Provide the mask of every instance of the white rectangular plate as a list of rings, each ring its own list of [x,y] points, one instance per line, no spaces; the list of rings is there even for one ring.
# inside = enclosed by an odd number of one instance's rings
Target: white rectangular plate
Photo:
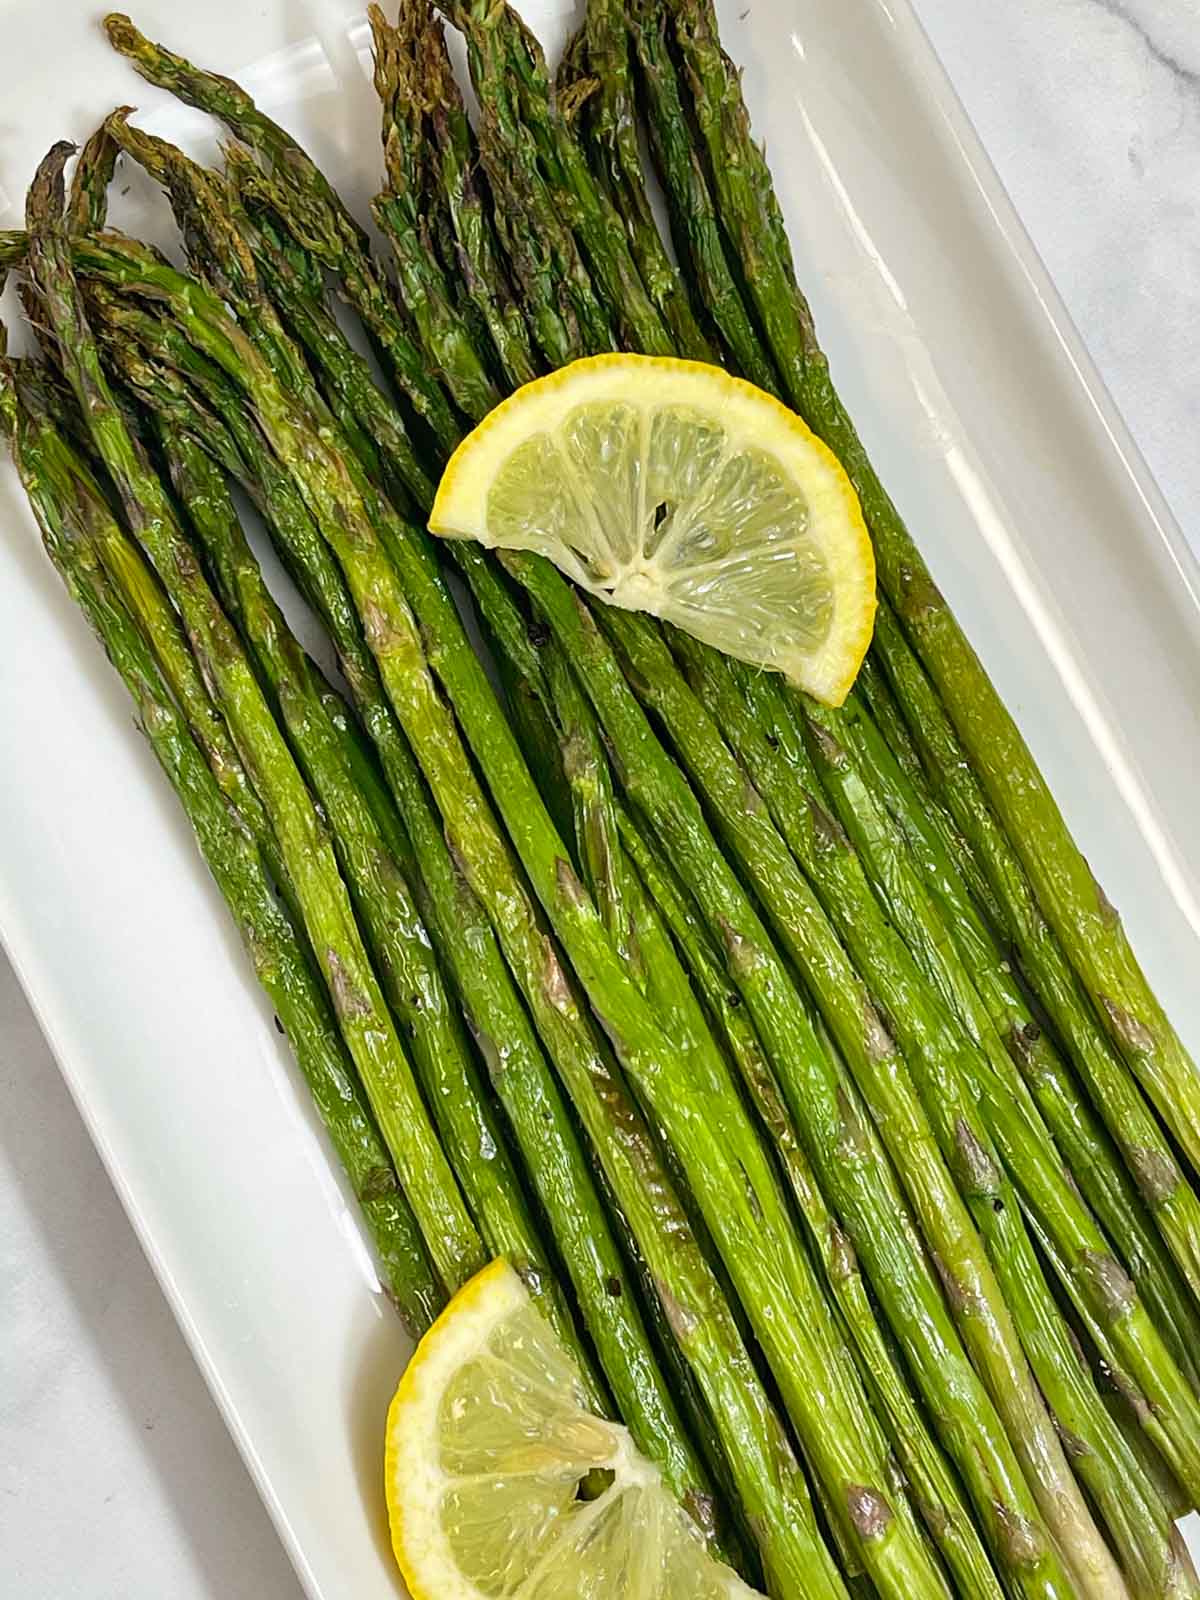
[[[1200,692],[1200,583],[1190,557],[904,0],[727,0],[718,10],[772,166],[833,370],[883,475],[1024,731],[1185,1041],[1200,1052]],[[0,467],[0,932],[114,1181],[311,1595],[376,1600],[401,1593],[387,1550],[380,1491],[383,1409],[407,1353],[299,1083],[174,800],[132,724],[129,704],[45,560],[13,473]],[[366,18],[351,0],[191,6],[142,0],[134,20],[198,61],[235,73],[308,147],[362,215],[380,174],[376,108],[366,69]],[[0,135],[0,227],[15,226],[34,164],[57,137],[83,137],[114,103],[137,103],[147,125],[206,157],[216,149],[213,126],[144,85],[101,39],[90,0],[30,0],[0,0],[5,106]],[[168,237],[165,208],[137,172],[123,172],[117,220]],[[555,55],[571,18],[556,0],[533,0],[523,11]]]

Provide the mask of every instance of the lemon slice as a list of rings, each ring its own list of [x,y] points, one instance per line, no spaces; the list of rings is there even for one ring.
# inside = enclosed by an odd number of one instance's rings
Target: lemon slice
[[[420,1343],[391,1404],[387,1428],[385,1483],[394,1550],[413,1600],[565,1600],[608,1594],[630,1600],[747,1600],[755,1594],[733,1572],[710,1559],[699,1532],[663,1484],[656,1468],[639,1455],[626,1429],[588,1412],[578,1371],[510,1265],[499,1259],[461,1289]],[[578,1498],[579,1482],[598,1468],[612,1476],[609,1485],[593,1500]]]
[[[855,492],[836,458],[796,415],[768,394],[712,365],[666,358],[616,354],[586,358],[524,386],[489,414],[462,442],[447,465],[431,512],[430,529],[441,536],[473,539],[487,546],[541,552],[585,590],[614,605],[660,616],[726,653],[778,671],[825,703],[840,704],[852,684],[870,640],[875,608],[875,562]]]

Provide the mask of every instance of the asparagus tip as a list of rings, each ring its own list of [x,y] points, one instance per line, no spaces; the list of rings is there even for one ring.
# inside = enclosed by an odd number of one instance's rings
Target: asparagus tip
[[[143,36],[139,32],[128,15],[113,11],[104,17],[102,25],[110,43],[119,53],[130,55],[135,51]]]
[[[60,140],[53,145],[39,164],[29,191],[27,206],[27,224],[31,231],[52,227],[61,221],[65,203],[64,171],[68,161],[76,154],[77,147],[71,140]]]

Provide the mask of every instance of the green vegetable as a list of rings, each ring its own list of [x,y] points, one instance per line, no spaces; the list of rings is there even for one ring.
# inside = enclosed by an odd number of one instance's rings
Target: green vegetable
[[[45,318],[57,341],[64,369],[89,424],[96,448],[121,493],[128,514],[163,583],[179,608],[193,649],[203,665],[276,834],[286,872],[304,914],[308,938],[328,986],[341,1027],[436,1267],[448,1287],[456,1287],[486,1263],[483,1248],[430,1122],[362,943],[325,829],[281,737],[252,670],[180,530],[171,501],[124,422],[102,370],[98,351],[85,321],[63,224],[62,171],[72,147],[60,144],[43,161],[30,194],[30,272],[41,294]],[[148,258],[156,271],[171,271]]]
[[[1200,1168],[1200,1071],[1175,1032],[1137,963],[1116,911],[1095,880],[1023,738],[938,588],[898,511],[881,483],[830,378],[808,306],[798,290],[765,161],[751,137],[739,80],[722,56],[707,0],[676,0],[676,31],[693,89],[696,118],[709,152],[709,169],[720,196],[721,222],[733,245],[765,336],[783,376],[785,395],[840,460],[857,492],[873,540],[880,583],[941,698],[999,819],[1024,866],[1044,914],[1089,995],[1106,1032],[1194,1167]]]
[[[890,1020],[947,1160],[971,1206],[1003,1294],[1061,1435],[1070,1440],[1073,1470],[1090,1491],[1138,1593],[1155,1594],[1170,1563],[1169,1520],[1078,1361],[1004,1175],[1017,1185],[1022,1205],[1054,1232],[1074,1268],[1075,1280],[1124,1350],[1136,1347],[1138,1360],[1164,1388],[1164,1414],[1186,1416],[1191,1405],[1186,1387],[1105,1239],[1062,1171],[1061,1159],[928,897],[906,852],[837,740],[846,718],[807,706],[808,749],[800,738],[780,679],[745,671],[681,635],[671,637],[699,697],[712,712],[824,903],[844,943]],[[820,840],[811,820],[828,807],[854,850]],[[882,894],[883,908],[873,897],[866,871]],[[913,1024],[918,1017],[936,1020],[924,1031]],[[1174,1430],[1186,1438],[1188,1426],[1181,1420]]]
[[[113,540],[110,511],[102,491],[56,427],[38,383],[26,369],[18,383],[20,406],[13,395],[14,458],[40,523],[47,552],[130,691],[142,729],[189,818],[204,858],[241,932],[259,980],[287,1036],[373,1240],[386,1289],[410,1334],[417,1339],[431,1323],[446,1299],[358,1082],[325,994],[287,914],[280,908],[255,844],[233,816],[171,696],[148,647],[97,556],[96,542]]]
[[[1012,942],[1041,1002],[1070,1055],[1194,1296],[1200,1297],[1200,1202],[1183,1175],[1169,1143],[1142,1096],[1126,1063],[1105,1037],[1087,995],[1044,916],[1019,856],[993,811],[940,698],[906,641],[892,609],[884,604],[878,612],[875,655],[901,705],[930,782],[950,812],[983,869],[1000,909],[1003,934]]]
[[[953,1420],[946,1436],[1002,1567],[1029,1593],[1053,1593],[1064,1581],[1017,1460],[1056,1460],[1068,1491],[1074,1486],[962,1201],[938,1153],[928,1122],[881,1021],[762,807],[718,737],[704,772],[703,791],[733,840],[744,823],[770,851],[768,871],[754,861],[754,885],[768,905],[787,895],[788,920],[775,926],[838,1022],[838,1042],[920,1212],[920,1222],[940,1255],[943,1282],[965,1288],[954,1295],[973,1354],[999,1375],[991,1403],[961,1348],[942,1294],[907,1222],[907,1209],[887,1164],[868,1159],[865,1114],[816,1034],[800,995],[740,882],[722,855],[686,780],[658,742],[597,625],[548,562],[507,552],[502,560],[529,589],[592,700],[622,775],[626,792],[696,895],[708,925],[720,932],[729,968],[777,1071],[820,1181],[847,1228],[931,1401],[933,1415]],[[635,680],[662,716],[668,693],[690,698],[662,643],[632,615],[601,607],[597,620],[644,646],[631,662]],[[671,721],[675,745],[690,762],[696,751],[680,746],[713,725],[697,705],[687,720]],[[1014,1437],[1008,1441],[992,1406],[1002,1407]]]
[[[235,622],[325,819],[390,1011],[403,1029],[442,1143],[490,1256],[505,1256],[520,1273],[539,1306],[574,1354],[599,1409],[606,1404],[555,1278],[554,1268],[537,1234],[500,1126],[483,1092],[458,1012],[450,1004],[434,954],[397,855],[391,849],[345,755],[345,738],[326,703],[321,683],[269,592],[242,529],[219,467],[193,437],[165,427],[159,437],[174,487],[217,583],[226,612]]]
[[[723,960],[690,896],[646,834],[626,810],[619,817],[620,835],[647,892],[672,934],[718,1032],[774,1145],[816,1258],[821,1261],[828,1290],[840,1310],[875,1403],[926,1526],[962,1596],[999,1596],[1000,1587],[957,1481],[909,1389],[907,1376],[896,1354],[881,1331],[863,1281],[852,1242],[829,1213],[781,1091],[748,1013],[725,971]],[[877,1144],[878,1159],[886,1160]]]

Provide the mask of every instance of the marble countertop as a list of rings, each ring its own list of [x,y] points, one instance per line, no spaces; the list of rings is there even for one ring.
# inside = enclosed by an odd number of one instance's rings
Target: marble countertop
[[[177,1600],[299,1600],[301,1590],[131,1232],[10,969],[0,955],[0,1570],[0,1591],[30,1600],[132,1600],[168,1592]],[[1200,0],[915,0],[921,18],[1083,337],[1194,548],[1200,548],[1200,185]]]

